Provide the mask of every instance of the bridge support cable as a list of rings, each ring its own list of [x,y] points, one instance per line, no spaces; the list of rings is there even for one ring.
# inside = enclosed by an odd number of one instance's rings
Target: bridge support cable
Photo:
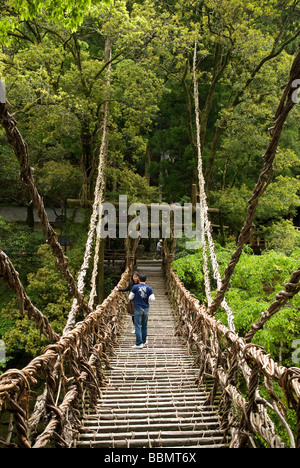
[[[105,173],[107,142],[107,132],[109,116],[109,105],[108,100],[109,96],[110,76],[112,67],[111,64],[111,50],[109,40],[106,41],[105,57],[109,64],[107,73],[108,77],[105,83],[107,98],[105,102],[104,115],[101,143],[99,154],[98,174],[95,187],[95,193],[92,212],[90,220],[90,224],[83,262],[77,278],[77,286],[80,293],[83,294],[85,283],[85,278],[89,265],[95,234],[97,230],[97,225],[99,210],[99,205],[104,201],[105,185]],[[91,291],[88,304],[91,311],[94,307],[94,301],[96,294],[96,281],[98,272],[99,256],[100,242],[102,242],[97,235],[94,257],[94,265],[91,282]],[[45,410],[46,398],[48,391],[47,384],[43,393],[38,399],[31,422],[30,428],[36,427]],[[63,336],[75,327],[76,317],[79,307],[78,300],[74,298],[71,310],[69,313],[67,321],[63,332]],[[54,376],[58,375],[61,364],[60,358],[56,364],[54,371]]]
[[[21,180],[27,188],[42,224],[44,234],[56,258],[56,265],[62,275],[66,280],[70,287],[70,292],[76,299],[82,308],[88,313],[93,311],[85,300],[83,294],[79,292],[74,279],[68,267],[68,258],[65,256],[60,244],[56,240],[57,236],[50,224],[42,199],[35,185],[33,175],[34,170],[30,165],[28,146],[17,127],[17,123],[7,110],[6,103],[0,103],[0,122],[4,129],[9,143],[12,147],[20,165],[21,171]],[[16,293],[19,300],[22,314],[23,306],[27,306],[27,311],[30,318],[34,318],[39,326],[41,332],[45,334],[52,343],[57,343],[61,337],[54,333],[47,320],[36,308],[30,301],[25,294],[24,289],[20,283],[15,281],[14,285],[11,283]],[[37,405],[39,414],[41,414],[46,403],[46,396],[48,392],[47,386],[43,395]],[[8,280],[8,266],[11,274],[14,268],[12,264],[8,264],[6,257],[2,264],[5,268],[2,273]],[[27,447],[27,442],[22,441],[21,444]],[[27,378],[23,376],[23,380],[27,382]],[[21,435],[20,441],[24,439]],[[12,274],[9,280],[11,282]],[[22,375],[18,372],[18,376]]]
[[[202,152],[201,147],[200,132],[199,99],[197,73],[196,65],[197,59],[197,42],[195,42],[193,65],[194,96],[195,102],[196,125],[197,135],[198,165],[199,190],[200,202],[200,214],[202,226],[202,243],[203,247],[202,249],[204,264],[204,278],[206,295],[209,307],[211,308],[213,302],[211,294],[207,253],[207,249],[206,236],[207,239],[214,276],[217,282],[218,289],[220,289],[222,285],[222,281],[217,260],[214,249],[214,242],[212,236],[212,230],[210,221],[208,215],[208,210],[207,199],[205,189],[205,182],[203,173]],[[227,314],[228,324],[231,331],[235,331],[233,312],[223,297],[221,304]]]
[[[256,211],[260,198],[263,194],[272,180],[274,169],[273,165],[277,150],[282,131],[289,114],[296,104],[296,100],[294,99],[295,87],[293,87],[293,83],[297,82],[300,75],[300,51],[299,51],[291,67],[289,80],[286,86],[274,117],[274,123],[273,127],[269,129],[270,139],[266,152],[263,156],[264,160],[264,164],[261,170],[257,184],[253,190],[251,198],[248,202],[247,217],[238,239],[237,247],[231,258],[229,263],[225,271],[221,286],[218,290],[213,302],[209,309],[211,314],[215,314],[222,302],[228,289],[231,277],[242,253],[244,245],[248,242],[251,234],[255,227],[253,223]]]
[[[47,240],[56,258],[56,265],[62,275],[66,280],[70,287],[70,293],[76,298],[82,309],[88,312],[92,311],[77,287],[75,281],[68,267],[68,260],[56,239],[57,235],[51,226],[41,197],[35,185],[33,175],[34,170],[30,165],[28,147],[17,127],[17,123],[7,110],[6,103],[0,103],[0,122],[4,129],[9,143],[12,147],[20,165],[21,171],[21,180],[27,188],[31,197],[33,203],[36,208]],[[29,317],[35,319],[40,329],[52,343],[56,343],[60,341],[60,337],[53,332],[46,317],[44,317],[30,301],[25,294],[25,291],[14,273],[14,268],[7,258],[3,258],[2,267],[2,273],[4,277],[16,293],[20,303],[21,314],[24,306],[27,311]],[[29,385],[31,378],[26,371],[9,371],[3,375],[4,381],[12,375],[17,375],[15,382],[16,388],[12,385],[15,390],[14,397],[10,398],[11,411],[15,413],[16,426],[20,436],[19,441],[21,446],[25,447],[29,446],[27,431],[23,428],[28,425],[28,433],[29,431],[29,422],[22,419],[27,417],[27,412],[21,409],[18,400],[23,398],[22,393]],[[40,416],[43,412],[47,401],[48,390],[47,384],[44,393],[37,403],[35,421],[38,421]],[[0,383],[0,408],[2,398],[1,391],[3,388]],[[20,387],[20,378],[22,382],[26,382],[26,385]],[[12,277],[16,280],[12,283]]]

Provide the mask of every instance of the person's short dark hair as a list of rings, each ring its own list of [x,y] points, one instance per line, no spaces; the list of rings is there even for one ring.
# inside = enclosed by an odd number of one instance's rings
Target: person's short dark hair
[[[141,282],[145,282],[147,278],[146,274],[141,273],[139,276]]]

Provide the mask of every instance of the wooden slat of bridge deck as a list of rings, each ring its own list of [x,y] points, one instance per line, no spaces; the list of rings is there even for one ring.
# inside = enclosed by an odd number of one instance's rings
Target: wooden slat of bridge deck
[[[202,448],[223,447],[223,432],[219,428],[219,420],[214,408],[209,406],[201,407],[207,396],[207,391],[203,388],[198,389],[195,384],[196,370],[181,341],[175,334],[175,324],[170,303],[165,293],[165,284],[160,262],[151,261],[139,265],[139,271],[145,271],[148,277],[147,283],[153,287],[156,298],[155,304],[151,304],[148,325],[148,346],[141,349],[130,348],[135,342],[135,335],[131,333],[132,329],[131,317],[127,317],[127,323],[116,356],[111,362],[113,368],[109,375],[109,383],[98,406],[96,412],[88,414],[83,421],[83,426],[76,446],[80,448],[121,448],[166,447],[198,447]]]

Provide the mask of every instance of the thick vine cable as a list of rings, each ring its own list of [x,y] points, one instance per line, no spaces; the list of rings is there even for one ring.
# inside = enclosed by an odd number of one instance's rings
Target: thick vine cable
[[[42,225],[44,233],[51,248],[56,258],[56,265],[70,286],[70,292],[75,297],[79,304],[87,313],[91,311],[83,295],[78,289],[68,266],[68,258],[65,256],[61,246],[56,239],[57,235],[51,226],[46,212],[42,198],[35,185],[33,176],[34,170],[30,165],[27,143],[23,140],[22,136],[17,127],[17,123],[7,110],[6,103],[0,103],[0,122],[5,130],[8,142],[12,147],[20,165],[21,171],[21,179],[25,186],[27,187],[33,203],[36,209]]]

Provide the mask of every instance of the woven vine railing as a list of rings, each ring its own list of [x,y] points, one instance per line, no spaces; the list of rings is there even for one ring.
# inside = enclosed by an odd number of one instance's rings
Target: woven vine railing
[[[105,387],[106,379],[105,370],[110,369],[109,356],[115,354],[115,349],[122,324],[122,318],[126,312],[127,298],[119,293],[117,289],[127,287],[135,261],[135,253],[131,252],[128,257],[128,265],[119,283],[103,303],[56,342],[48,346],[42,355],[35,358],[22,370],[10,369],[0,377],[0,414],[2,423],[1,430],[0,446],[12,448],[42,448],[48,446],[52,446],[56,448],[71,447],[80,423],[80,417],[84,414],[86,405],[91,409],[101,395],[101,388]],[[4,416],[8,416],[4,425]]]
[[[206,377],[213,378],[214,385],[205,404],[212,405],[216,400],[218,389],[222,396],[218,395],[218,407],[226,437],[230,442],[230,448],[260,447],[265,446],[272,448],[300,448],[300,369],[280,366],[268,355],[262,347],[247,342],[225,326],[212,315],[208,313],[208,309],[197,300],[185,287],[171,267],[172,256],[164,255],[164,268],[166,277],[168,294],[173,306],[177,321],[176,333],[185,341],[189,353],[194,355],[195,365],[199,370],[197,382],[199,385],[205,382]],[[294,422],[294,428],[290,427],[287,415],[289,409],[289,418]],[[263,386],[263,396],[259,393]]]

